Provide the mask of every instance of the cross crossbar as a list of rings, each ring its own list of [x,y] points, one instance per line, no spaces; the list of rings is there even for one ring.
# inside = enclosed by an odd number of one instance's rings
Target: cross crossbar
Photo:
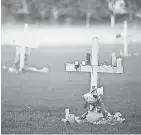
[[[76,65],[78,66],[77,69],[75,63],[66,63],[66,71],[69,72],[87,72],[91,73],[91,88],[90,92],[92,90],[92,86],[95,86],[97,89],[98,79],[98,73],[114,73],[119,74],[123,73],[123,68],[121,62],[121,58],[117,59],[115,59],[117,64],[116,66],[110,65],[99,65],[98,63],[99,47],[99,43],[98,38],[94,38],[92,43],[91,58],[91,65],[86,65],[80,64]]]
[[[90,66],[88,65],[84,66],[82,65],[78,67],[80,68],[76,69],[74,64],[72,63],[67,63],[66,66],[66,71],[71,72],[93,72],[93,70],[94,70],[99,73],[120,73],[118,74],[123,73],[123,67],[114,67],[105,65],[97,66]]]

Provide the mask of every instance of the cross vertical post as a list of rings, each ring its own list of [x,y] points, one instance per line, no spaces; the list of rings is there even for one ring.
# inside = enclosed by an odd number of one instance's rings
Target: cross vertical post
[[[20,55],[20,66],[19,71],[21,72],[24,66],[25,62],[25,56],[26,50],[26,46],[27,38],[26,40],[28,28],[28,24],[25,24],[24,27],[24,35],[23,33],[24,38],[22,39],[24,39],[24,43],[23,44],[20,48],[20,52],[21,50]]]
[[[19,71],[22,72],[23,66],[24,68],[25,60],[25,52],[26,50],[24,46],[23,45],[20,49],[21,52],[20,57],[20,66]]]
[[[23,44],[19,46],[21,46],[20,49],[21,53],[20,51],[21,55],[20,53],[20,66],[19,71],[21,72],[24,67],[25,63],[25,56],[27,49],[26,51],[27,47],[26,49],[27,39],[28,25],[27,23],[24,24],[23,37]],[[22,0],[22,2],[21,0],[24,14],[24,22],[26,22],[26,17],[28,13],[27,0]]]
[[[92,50],[91,55],[91,65],[94,66],[98,66],[98,61],[99,47],[99,41],[97,37],[95,38],[93,38],[92,43],[92,48],[91,52]],[[93,66],[91,74],[91,85],[90,92],[92,90],[92,86],[95,86],[97,89],[98,81],[98,74],[95,68]]]
[[[127,37],[128,39],[127,34],[127,29],[128,25],[127,27],[127,21],[124,21],[123,30],[123,32],[124,36],[123,34],[124,42],[124,56],[128,56],[128,40]]]

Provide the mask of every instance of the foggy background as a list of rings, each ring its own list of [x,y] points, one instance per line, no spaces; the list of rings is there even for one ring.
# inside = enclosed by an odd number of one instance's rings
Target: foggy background
[[[121,13],[122,8],[118,10],[114,13],[109,7],[110,0],[39,0],[2,0],[1,4],[2,8],[2,45],[8,45],[23,44],[26,39],[26,44],[33,47],[39,46],[62,45],[75,45],[77,44],[82,45],[91,44],[91,39],[96,36],[100,38],[100,43],[109,44],[115,44],[115,35],[123,31],[123,24],[124,20],[128,20],[128,32],[129,42],[133,42],[138,43],[141,41],[140,37],[141,29],[141,23],[140,25],[141,17],[141,0],[125,0],[125,4],[124,7],[125,11]],[[115,29],[110,29],[110,19],[113,14],[115,17]],[[25,38],[23,31],[25,23],[29,24],[29,28]],[[117,42],[122,43],[122,39]]]
[[[67,0],[17,0],[2,0],[1,3],[2,22],[3,24],[8,23],[12,24],[25,23],[25,22],[29,24],[54,24],[65,25],[63,24],[69,25],[67,24],[76,25],[88,25],[105,24],[109,24],[110,17],[109,17],[112,12],[109,8],[109,4],[110,2],[114,3],[120,0]],[[136,23],[136,25],[139,21],[140,16],[141,12],[141,1],[139,0],[125,0],[124,2],[125,4],[126,12],[122,12],[120,13],[116,12],[116,23],[120,23],[126,18],[130,18],[129,19],[131,23]],[[120,11],[122,10],[121,8]]]

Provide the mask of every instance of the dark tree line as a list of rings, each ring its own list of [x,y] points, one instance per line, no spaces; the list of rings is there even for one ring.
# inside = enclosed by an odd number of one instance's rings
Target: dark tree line
[[[141,11],[141,0],[1,0],[1,8],[2,22],[13,21],[27,21],[35,23],[36,22],[54,23],[59,24],[63,19],[63,23],[67,23],[67,24],[75,22],[84,22],[84,24],[88,27],[90,24],[92,19],[95,20],[103,20],[106,18],[108,21],[110,17],[111,19],[111,26],[113,22],[114,24],[115,22],[115,18],[117,14],[128,14],[131,21],[136,15],[136,17],[140,17]],[[123,6],[122,4],[121,7],[116,6],[119,5],[117,1],[122,1],[126,4],[122,7]],[[121,12],[122,9],[123,8],[127,12]],[[117,10],[119,8],[121,8],[121,9]],[[119,13],[120,10],[121,13]]]

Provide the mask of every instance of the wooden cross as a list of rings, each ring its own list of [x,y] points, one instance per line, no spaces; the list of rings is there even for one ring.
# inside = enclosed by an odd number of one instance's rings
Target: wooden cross
[[[75,64],[73,63],[66,63],[66,71],[69,72],[87,72],[91,73],[91,84],[90,91],[92,91],[92,86],[95,86],[97,89],[98,81],[98,73],[115,73],[119,74],[123,73],[123,68],[121,62],[122,59],[121,58],[117,59],[117,58],[113,60],[116,61],[116,65],[115,66],[113,65],[108,66],[106,65],[99,65],[98,61],[99,49],[99,41],[97,37],[93,39],[92,42],[91,58],[91,65],[87,65],[81,64],[78,69],[75,68]]]

